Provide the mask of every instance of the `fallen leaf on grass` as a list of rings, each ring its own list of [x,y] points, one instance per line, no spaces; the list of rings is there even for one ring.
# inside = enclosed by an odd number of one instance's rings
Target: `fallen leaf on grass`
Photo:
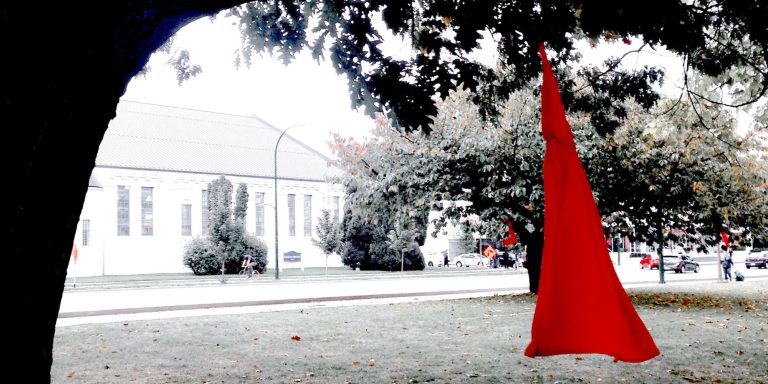
[[[69,378],[72,378],[77,374],[73,371],[69,371],[71,372],[68,372],[66,376]]]
[[[296,335],[295,335],[291,337],[292,340],[299,341],[301,340],[301,337]]]
[[[360,363],[359,361],[355,360],[353,360],[352,363],[353,366],[359,365]]]
[[[375,365],[375,361],[374,359],[370,359],[368,365],[370,367],[375,367],[376,363]]]

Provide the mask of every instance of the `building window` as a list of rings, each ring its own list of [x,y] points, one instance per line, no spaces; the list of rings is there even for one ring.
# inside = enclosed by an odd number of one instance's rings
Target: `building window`
[[[287,197],[288,212],[289,232],[289,236],[296,236],[295,223],[295,194],[288,194]]]
[[[340,216],[340,200],[339,196],[333,196],[332,199],[332,204],[335,222],[339,222]]]
[[[142,234],[144,236],[153,236],[153,187],[141,187],[141,212]]]
[[[90,242],[90,219],[83,219],[82,222],[82,245],[84,246],[88,246]]]
[[[182,222],[181,229],[181,236],[192,236],[192,228],[191,221],[192,217],[191,208],[191,204],[182,204],[181,215]]]
[[[261,192],[255,192],[255,236],[265,236],[265,200],[265,193]]]
[[[117,236],[130,236],[129,200],[129,194],[130,190],[124,186],[118,186],[117,206]]]
[[[201,223],[202,223],[201,227],[202,235],[205,236],[208,231],[209,220],[208,203],[208,198],[209,198],[207,190],[202,190],[201,213],[202,219]]]
[[[304,195],[304,237],[312,237],[312,220],[311,216],[312,206],[312,195]]]

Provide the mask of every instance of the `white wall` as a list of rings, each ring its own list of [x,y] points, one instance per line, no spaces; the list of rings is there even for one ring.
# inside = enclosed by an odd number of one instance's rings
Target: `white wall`
[[[94,174],[102,185],[103,189],[91,189],[87,194],[75,240],[79,253],[77,264],[70,260],[69,275],[85,276],[160,273],[186,273],[191,271],[183,263],[183,247],[195,237],[202,235],[202,190],[207,189],[208,183],[219,177],[214,175],[108,168],[95,168]],[[311,241],[311,236],[304,236],[304,195],[312,195],[312,236],[323,209],[333,209],[329,205],[332,196],[343,198],[342,188],[321,182],[279,180],[278,184],[279,246],[280,268],[323,267],[327,264],[325,256]],[[269,248],[268,268],[273,269],[275,260],[274,180],[267,178],[248,178],[228,176],[235,190],[240,182],[245,182],[248,187],[249,199],[246,221],[246,231],[253,234],[255,230],[255,192],[264,192],[266,205],[264,210],[265,232],[262,238]],[[117,188],[120,184],[130,189],[130,236],[117,236]],[[153,187],[153,236],[142,236],[141,225],[141,187]],[[287,198],[288,193],[296,194],[296,236],[289,236]],[[190,204],[192,208],[192,236],[181,236],[182,204]],[[302,263],[283,263],[282,254],[290,250],[302,253]],[[90,233],[88,246],[82,246],[82,223],[84,219],[90,220]],[[328,259],[328,266],[342,266],[339,255],[331,255]]]

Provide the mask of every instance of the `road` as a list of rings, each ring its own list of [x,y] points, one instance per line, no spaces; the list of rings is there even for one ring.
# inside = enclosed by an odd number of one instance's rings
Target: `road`
[[[472,268],[447,268],[435,273],[420,273],[414,272],[367,275],[356,277],[348,275],[284,279],[277,281],[267,275],[256,281],[229,280],[228,284],[126,288],[65,290],[61,304],[57,327],[85,323],[221,314],[228,314],[323,306],[358,305],[486,296],[498,294],[523,293],[528,291],[528,278],[524,270]],[[626,288],[659,285],[659,271],[640,270],[636,259],[626,259],[614,269]],[[703,262],[700,273],[676,274],[672,272],[665,272],[666,284],[680,284],[709,281],[716,283],[718,279],[718,268],[715,262]],[[768,280],[768,269],[748,269],[736,266],[749,279]]]

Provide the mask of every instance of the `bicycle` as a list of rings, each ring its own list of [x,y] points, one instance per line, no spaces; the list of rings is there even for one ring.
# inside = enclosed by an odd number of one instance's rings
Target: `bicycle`
[[[259,279],[260,275],[260,273],[251,266],[244,268],[240,270],[238,274],[241,280],[252,279],[250,278]]]

